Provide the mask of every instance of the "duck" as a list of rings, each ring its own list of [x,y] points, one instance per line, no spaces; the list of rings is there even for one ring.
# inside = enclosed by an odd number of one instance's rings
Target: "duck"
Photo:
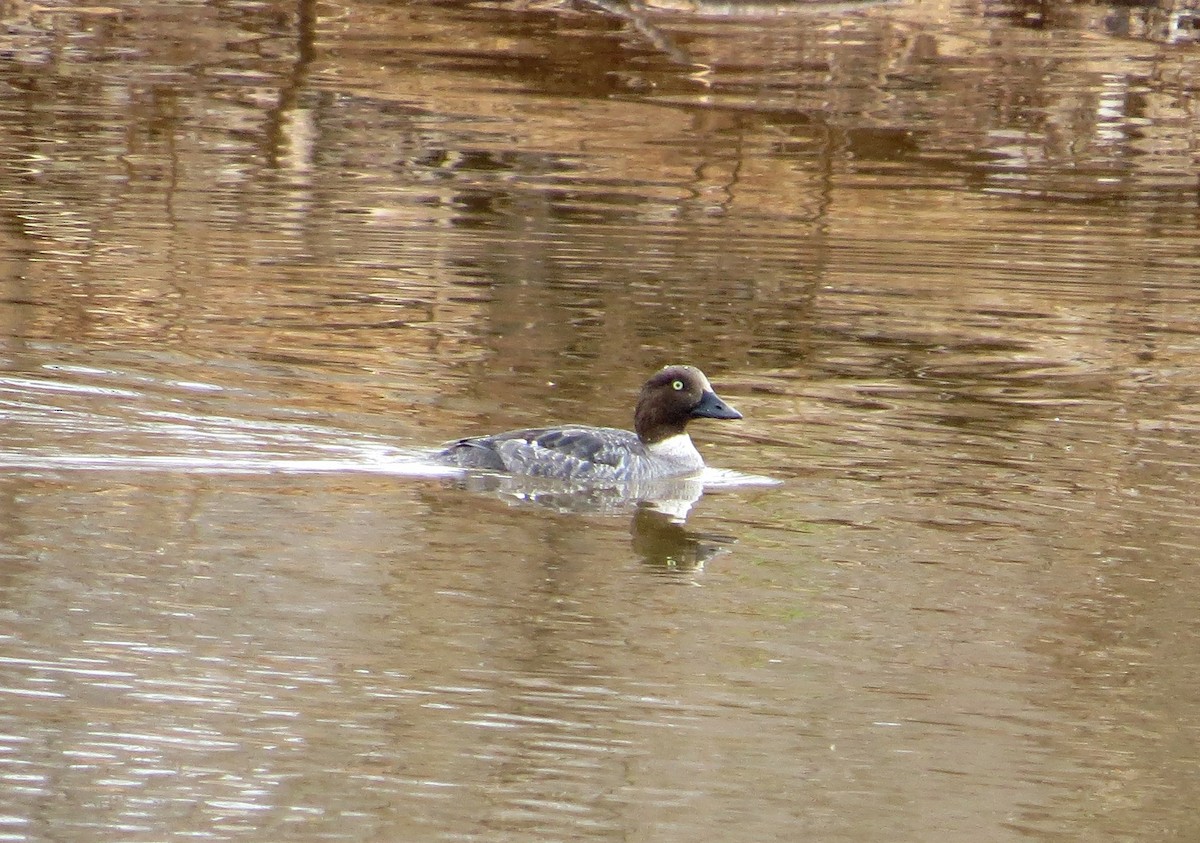
[[[512,475],[586,482],[637,482],[661,480],[699,474],[706,466],[685,428],[692,419],[742,420],[743,415],[718,396],[703,371],[691,365],[669,365],[654,373],[641,388],[634,413],[634,430],[578,425],[521,429],[490,435],[461,438],[445,444],[437,455],[438,463],[462,468],[505,473]]]

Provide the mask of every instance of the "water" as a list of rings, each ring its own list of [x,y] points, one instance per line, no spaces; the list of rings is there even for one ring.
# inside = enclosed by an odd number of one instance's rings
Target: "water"
[[[91,7],[56,2],[0,7],[0,581],[0,840],[261,840],[1193,840],[1198,834],[1197,444],[1199,376],[1194,15],[1189,9],[983,3],[601,5],[414,3],[115,3]],[[562,419],[626,427],[637,386],[659,365],[699,364],[746,420],[691,427],[712,469],[704,487],[671,488],[644,501],[451,475],[428,464],[429,449],[452,437]]]

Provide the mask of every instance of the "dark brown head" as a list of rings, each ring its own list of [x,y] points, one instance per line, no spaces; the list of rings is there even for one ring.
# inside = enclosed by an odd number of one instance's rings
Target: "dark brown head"
[[[694,418],[741,419],[742,415],[719,398],[705,375],[697,367],[674,365],[665,367],[653,375],[642,388],[635,412],[635,429],[640,439],[650,445],[684,432],[687,422]]]

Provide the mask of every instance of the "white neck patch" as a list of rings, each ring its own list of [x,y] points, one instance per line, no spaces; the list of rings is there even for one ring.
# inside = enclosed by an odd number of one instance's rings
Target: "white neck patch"
[[[688,434],[684,432],[669,437],[665,439],[647,446],[647,450],[654,458],[669,462],[673,465],[690,470],[698,470],[704,467],[703,460]]]

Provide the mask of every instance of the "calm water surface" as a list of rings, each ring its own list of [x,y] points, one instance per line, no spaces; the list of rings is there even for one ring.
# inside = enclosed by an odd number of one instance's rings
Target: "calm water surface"
[[[1200,573],[1200,287],[1196,19],[1186,7],[912,1],[854,5],[333,2],[68,3],[0,4],[0,841],[285,840],[925,841],[1192,840],[1200,838]],[[423,470],[426,449],[457,435],[560,419],[625,426],[646,373],[675,360],[702,366],[745,421],[693,425],[710,465],[783,482],[691,489],[684,520],[612,495],[530,492]]]

